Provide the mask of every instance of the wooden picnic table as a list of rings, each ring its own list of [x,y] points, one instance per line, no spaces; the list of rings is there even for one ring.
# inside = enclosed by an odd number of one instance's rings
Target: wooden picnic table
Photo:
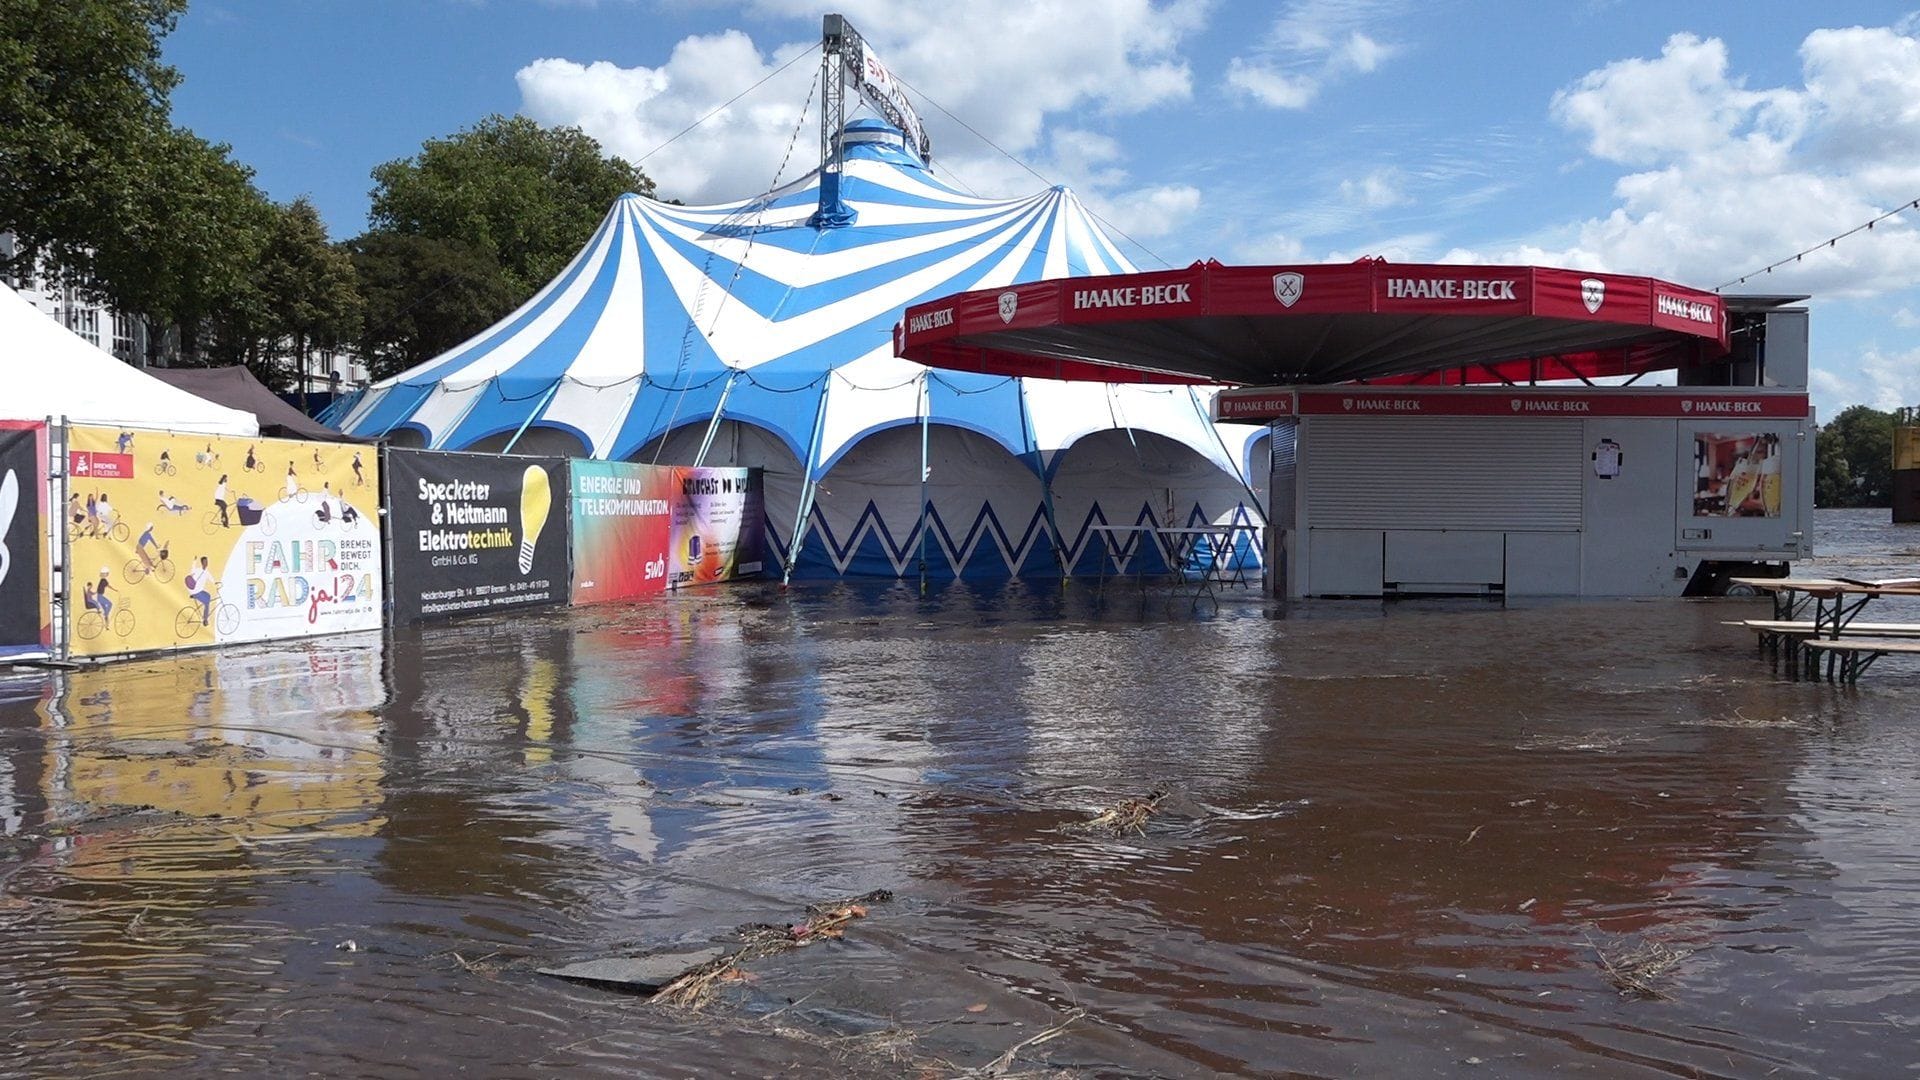
[[[1770,592],[1773,596],[1776,620],[1793,621],[1809,599],[1814,603],[1814,636],[1834,640],[1872,599],[1889,596],[1920,596],[1920,579],[1907,578],[1872,581],[1841,578],[1760,578],[1739,577],[1729,579],[1730,583]]]
[[[1746,625],[1760,633],[1763,647],[1784,641],[1789,673],[1799,677],[1803,649],[1807,677],[1817,677],[1820,657],[1827,657],[1829,680],[1852,682],[1878,658],[1889,653],[1920,653],[1910,635],[1920,634],[1920,625],[1884,623],[1860,625],[1869,635],[1847,633],[1864,607],[1874,599],[1891,596],[1920,596],[1920,578],[1868,580],[1841,578],[1732,578],[1731,582],[1770,592],[1774,598],[1775,620],[1749,620]],[[1797,618],[1810,600],[1814,609],[1811,623]]]

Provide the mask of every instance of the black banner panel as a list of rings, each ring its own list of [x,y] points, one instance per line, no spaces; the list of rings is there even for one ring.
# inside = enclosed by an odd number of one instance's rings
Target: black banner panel
[[[46,651],[40,640],[41,614],[41,550],[44,531],[39,505],[44,487],[37,440],[39,426],[0,427],[0,658],[42,654]]]
[[[418,451],[391,448],[386,451],[392,596],[395,622],[434,620],[538,605],[567,603],[569,592],[568,480],[566,459]]]

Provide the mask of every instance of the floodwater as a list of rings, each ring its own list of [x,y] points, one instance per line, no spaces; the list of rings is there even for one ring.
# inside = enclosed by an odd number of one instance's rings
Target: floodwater
[[[1765,601],[1274,605],[1238,596],[1214,609],[1081,584],[981,589],[735,587],[652,602],[0,679],[0,1074],[946,1076],[973,1069],[1103,1076],[1301,1075],[1890,1076],[1920,1072],[1920,668],[1889,658],[1852,689],[1777,678],[1730,619],[1765,610]],[[892,889],[844,934],[756,962],[698,1013],[537,974],[538,966],[724,940],[736,925],[800,921],[809,902]],[[1823,514],[1819,573],[1911,573],[1920,531],[1885,526],[1884,511]],[[1140,834],[1090,835],[1075,825],[1164,785],[1177,791]]]

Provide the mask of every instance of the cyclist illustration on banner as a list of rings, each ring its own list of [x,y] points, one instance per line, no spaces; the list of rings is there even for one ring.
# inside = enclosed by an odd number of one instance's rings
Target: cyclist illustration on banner
[[[378,628],[382,604],[381,550],[376,529],[362,526],[362,519],[377,510],[377,461],[355,467],[328,444],[74,426],[68,430],[69,474],[78,486],[68,507],[68,539],[75,564],[102,567],[101,575],[75,584],[72,610],[78,613],[68,647],[78,655],[103,655]],[[244,463],[240,471],[221,468],[221,461]],[[284,474],[267,463],[285,462]],[[150,508],[130,523],[126,516]]]

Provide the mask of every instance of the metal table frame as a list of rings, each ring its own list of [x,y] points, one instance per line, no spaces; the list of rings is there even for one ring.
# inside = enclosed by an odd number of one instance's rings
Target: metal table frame
[[[1252,587],[1258,581],[1257,534],[1262,526],[1245,523],[1199,526],[1164,526],[1148,523],[1129,525],[1093,525],[1087,531],[1100,536],[1104,546],[1098,586],[1103,593],[1108,577],[1134,576],[1144,588],[1148,574],[1143,570],[1131,575],[1120,569],[1127,560],[1139,560],[1143,547],[1131,540],[1119,544],[1115,538],[1137,536],[1154,541],[1166,561],[1168,583],[1183,589],[1191,585],[1190,608],[1196,608],[1203,596],[1218,607],[1218,588],[1232,586]],[[1203,540],[1208,543],[1208,562],[1197,575],[1189,575],[1188,566]],[[1244,551],[1233,542],[1242,532],[1255,539]]]

